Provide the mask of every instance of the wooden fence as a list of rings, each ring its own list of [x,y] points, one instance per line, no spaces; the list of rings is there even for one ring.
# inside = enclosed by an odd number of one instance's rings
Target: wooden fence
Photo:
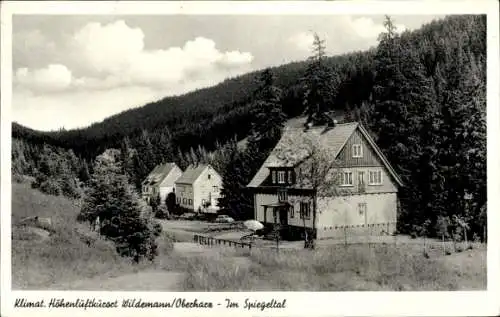
[[[248,247],[250,250],[252,247],[251,243],[233,241],[231,240],[220,239],[212,237],[205,236],[199,235],[194,235],[194,242],[198,243],[202,245],[213,246],[225,246],[232,247],[234,246],[235,248],[239,247],[243,248]]]

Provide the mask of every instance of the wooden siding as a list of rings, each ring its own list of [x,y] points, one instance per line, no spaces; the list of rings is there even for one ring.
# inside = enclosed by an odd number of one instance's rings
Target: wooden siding
[[[351,136],[350,136],[345,145],[337,157],[342,167],[364,167],[379,166],[383,166],[383,164],[376,153],[365,139],[357,128]],[[360,144],[362,147],[362,157],[358,158],[353,157],[353,144]]]
[[[318,208],[321,212],[318,213],[318,221],[316,226],[318,230],[318,238],[327,238],[338,237],[343,234],[343,228],[349,228],[350,232],[357,229],[358,233],[362,233],[363,229],[367,229],[372,234],[380,234],[384,231],[390,233],[395,228],[397,215],[397,193],[388,193],[386,194],[370,194],[349,196],[345,197],[323,198],[318,198]],[[366,204],[366,214],[359,211],[359,204]]]
[[[371,194],[378,193],[393,193],[398,192],[398,188],[394,180],[383,166],[378,167],[365,167],[343,168],[339,171],[347,171],[352,172],[353,186],[340,186],[339,188],[347,194],[363,194],[367,193]],[[370,171],[381,171],[382,179],[382,185],[369,185],[369,175]],[[360,191],[359,180],[359,176],[360,172],[364,172],[364,192]]]

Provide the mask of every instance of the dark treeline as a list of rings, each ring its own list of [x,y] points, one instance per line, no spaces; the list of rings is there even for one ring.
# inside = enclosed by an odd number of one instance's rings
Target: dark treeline
[[[138,185],[155,165],[164,161],[175,161],[183,168],[192,163],[201,162],[214,164],[225,178],[221,205],[233,211],[238,218],[251,218],[251,200],[244,188],[268,153],[276,136],[268,132],[282,125],[282,119],[305,114],[312,116],[334,110],[345,113],[345,119],[361,121],[368,129],[403,179],[406,185],[400,193],[401,207],[398,223],[402,232],[435,235],[454,235],[458,219],[469,224],[469,234],[482,236],[485,224],[486,182],[486,16],[452,16],[430,23],[415,31],[398,34],[389,18],[385,23],[386,32],[381,34],[379,46],[367,51],[327,57],[315,51],[314,56],[321,58],[281,66],[227,80],[215,87],[203,89],[181,96],[171,97],[111,117],[84,129],[52,132],[38,132],[13,124],[13,172],[35,176],[39,173],[42,149],[50,145],[62,157],[69,153],[77,157],[78,167],[74,175],[85,177],[95,157],[109,148],[121,149],[123,165],[133,184]],[[239,150],[235,142],[248,138],[248,147]]]

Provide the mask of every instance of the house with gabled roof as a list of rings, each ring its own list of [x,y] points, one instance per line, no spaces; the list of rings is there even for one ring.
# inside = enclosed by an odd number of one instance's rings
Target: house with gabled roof
[[[141,190],[143,199],[149,202],[151,198],[160,195],[161,204],[165,204],[166,198],[168,194],[175,191],[175,181],[182,175],[182,171],[175,163],[171,162],[166,163],[157,165],[150,173],[142,183],[142,190]]]
[[[220,191],[222,187],[222,177],[211,165],[203,164],[196,165],[190,165],[176,181],[175,183],[176,193],[176,200],[177,204],[184,208],[189,209],[195,212],[210,213],[217,213],[218,209],[217,203],[220,196]]]
[[[364,127],[358,121],[340,124],[334,123],[330,126],[312,127],[288,127],[284,129],[281,139],[247,186],[254,192],[254,218],[268,227],[278,223],[287,236],[300,236],[306,230],[318,239],[333,238],[356,235],[367,235],[392,234],[396,228],[398,204],[398,190],[403,184],[399,176]],[[311,153],[305,151],[306,140],[314,141],[325,154],[325,162],[335,162],[335,169],[330,177],[332,190],[319,193],[312,180],[304,177],[311,168]],[[282,150],[288,147],[288,151]]]

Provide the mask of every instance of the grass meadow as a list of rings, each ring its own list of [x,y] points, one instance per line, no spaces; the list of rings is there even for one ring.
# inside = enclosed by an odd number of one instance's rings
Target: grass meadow
[[[428,244],[429,258],[423,256],[423,246],[417,243],[385,244],[372,244],[334,245],[313,250],[293,249],[283,249],[278,252],[273,249],[254,248],[250,250],[212,247],[200,252],[185,252],[173,248],[166,232],[159,241],[160,253],[154,263],[146,262],[136,265],[118,255],[111,243],[98,238],[89,246],[75,230],[83,232],[88,229],[75,221],[79,208],[79,202],[60,197],[49,196],[32,189],[26,183],[12,183],[12,289],[42,290],[74,281],[94,278],[107,279],[142,272],[182,272],[184,277],[177,291],[341,291],[458,290],[486,289],[486,245],[476,245],[471,249],[444,256],[439,244]],[[43,217],[51,217],[55,233],[45,239],[15,225],[23,217],[36,215]]]
[[[365,245],[351,245],[346,248],[342,244],[316,250],[281,250],[279,253],[271,249],[234,250],[218,251],[196,256],[179,256],[163,269],[172,270],[182,267],[186,268],[186,277],[184,283],[184,290],[189,291],[423,291],[480,290],[486,288],[486,250],[482,248],[469,250],[447,256],[439,256],[435,258],[424,258],[421,250],[413,245],[388,245],[378,244],[369,247]]]
[[[28,184],[12,182],[12,242],[11,246],[12,258],[12,289],[44,289],[53,284],[66,282],[98,276],[114,276],[139,270],[142,266],[132,265],[129,260],[118,256],[112,243],[97,238],[91,246],[84,242],[75,230],[79,229],[84,232],[88,229],[76,222],[76,217],[79,211],[79,202],[62,197],[49,196],[31,188]],[[46,239],[15,225],[19,220],[29,216],[50,217],[55,233]]]

